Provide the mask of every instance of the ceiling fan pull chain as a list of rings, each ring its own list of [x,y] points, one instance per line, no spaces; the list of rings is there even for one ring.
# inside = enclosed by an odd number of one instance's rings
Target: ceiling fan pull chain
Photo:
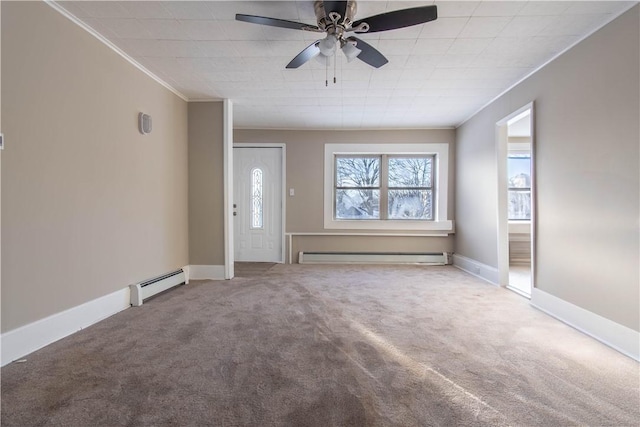
[[[326,33],[326,37],[313,43],[297,55],[286,67],[287,69],[299,67],[319,54],[329,57],[333,52],[335,57],[336,43],[340,43],[339,49],[346,48],[343,52],[350,61],[357,58],[377,69],[389,62],[376,48],[355,37],[344,38],[345,33],[353,31],[357,33],[365,32],[370,33],[399,29],[429,22],[438,19],[437,5],[426,5],[387,12],[354,21],[354,17],[356,13],[356,0],[333,1],[325,0],[314,0],[313,4],[317,22],[317,26],[283,19],[241,14],[236,14],[236,20],[256,24],[289,29]],[[334,84],[337,84],[336,67],[334,63]],[[328,87],[328,71],[325,82]],[[347,41],[351,43],[346,46]]]
[[[329,57],[326,57],[325,68],[325,86],[328,87],[328,75],[329,61]]]
[[[336,78],[336,61],[337,63],[336,51],[334,51],[334,73],[333,82],[335,85],[337,81]]]

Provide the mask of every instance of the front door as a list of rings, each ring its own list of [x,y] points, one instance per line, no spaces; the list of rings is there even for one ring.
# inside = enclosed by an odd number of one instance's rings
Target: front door
[[[282,199],[282,148],[274,147],[257,148],[253,147],[234,147],[234,233],[235,261],[244,262],[283,262]]]

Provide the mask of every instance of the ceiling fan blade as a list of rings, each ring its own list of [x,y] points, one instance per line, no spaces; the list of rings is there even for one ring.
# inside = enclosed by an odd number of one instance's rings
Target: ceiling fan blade
[[[356,47],[362,51],[357,57],[357,58],[370,65],[376,68],[379,68],[389,62],[388,61],[387,58],[383,55],[376,49],[372,46],[360,39],[355,37],[350,37],[346,40],[356,42]]]
[[[327,18],[332,11],[340,15],[340,21],[343,21],[346,15],[347,7],[348,5],[348,1],[324,1],[324,7]]]
[[[251,23],[276,27],[292,29],[312,31],[322,32],[317,26],[298,22],[279,19],[273,18],[249,15],[240,14],[236,14],[236,20]]]
[[[397,29],[420,24],[437,19],[437,6],[433,5],[419,7],[399,10],[376,15],[353,22],[352,27],[355,28],[364,23],[369,24],[369,29],[366,33],[370,33]]]
[[[299,67],[311,59],[315,57],[320,54],[320,50],[318,46],[319,40],[310,45],[297,55],[286,67],[288,69],[297,68]]]

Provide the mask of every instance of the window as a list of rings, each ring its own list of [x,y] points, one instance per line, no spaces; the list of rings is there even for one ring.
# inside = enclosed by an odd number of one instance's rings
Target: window
[[[380,219],[380,171],[381,157],[348,157],[336,156],[335,160],[336,166],[335,193],[335,219]]]
[[[325,228],[452,231],[452,222],[447,217],[448,144],[325,144]]]
[[[347,219],[356,220],[386,219],[399,220],[433,220],[433,155],[402,157],[389,155],[367,156],[349,156],[341,155],[335,157],[335,168],[336,174],[334,194],[334,218],[341,220]]]
[[[263,228],[263,173],[261,169],[256,168],[251,171],[251,199],[250,203],[251,213],[251,229],[259,229]]]
[[[388,182],[388,218],[402,220],[408,219],[423,220],[433,220],[433,154],[422,157],[389,157],[387,170]]]
[[[509,154],[507,162],[508,176],[508,219],[512,221],[527,220],[531,220],[531,159],[529,154]]]

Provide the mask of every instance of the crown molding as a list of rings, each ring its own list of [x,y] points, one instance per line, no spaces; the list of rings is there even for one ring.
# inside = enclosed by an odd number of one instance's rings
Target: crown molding
[[[82,28],[105,45],[111,49],[128,62],[152,79],[173,93],[186,102],[190,100],[183,94],[147,69],[102,35],[92,28],[80,20],[55,1],[53,0],[44,0],[45,3],[74,23]]]
[[[612,16],[601,24],[573,43],[553,56],[548,60],[530,72],[493,98],[474,112],[461,122],[455,126],[456,129],[463,125],[472,118],[478,114],[501,97],[532,76],[555,60],[598,31],[613,21],[627,12],[634,7],[638,5],[638,2],[634,2],[616,14],[612,14]]]

